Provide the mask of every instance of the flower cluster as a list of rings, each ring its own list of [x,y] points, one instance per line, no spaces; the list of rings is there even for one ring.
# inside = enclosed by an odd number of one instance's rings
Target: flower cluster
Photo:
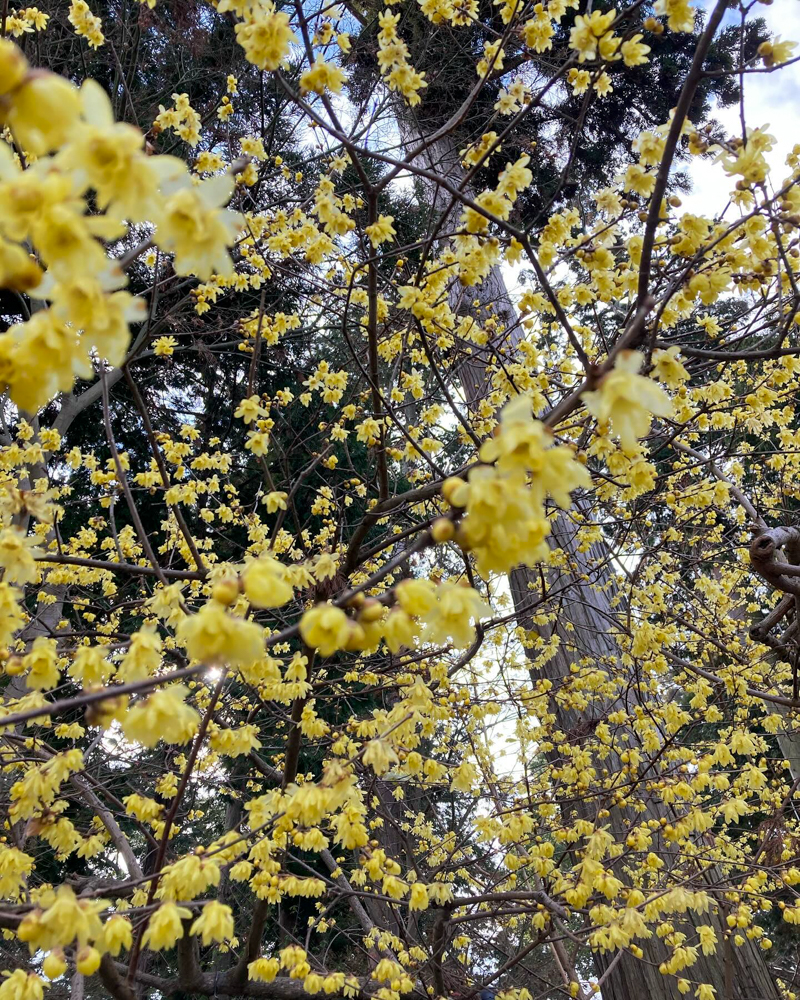
[[[144,304],[124,290],[125,277],[115,256],[109,256],[100,241],[122,240],[131,222],[156,222],[155,241],[164,251],[174,252],[176,271],[208,278],[214,270],[224,272],[232,267],[227,249],[240,225],[239,216],[223,208],[233,191],[233,179],[224,176],[193,187],[184,163],[169,156],[146,156],[140,133],[131,126],[114,123],[110,102],[98,84],[87,80],[79,90],[61,76],[29,70],[25,58],[13,43],[3,41],[0,51],[3,107],[2,116],[21,149],[37,159],[24,169],[8,145],[0,142],[0,203],[3,207],[0,240],[0,285],[35,295],[50,304],[15,326],[0,341],[0,377],[18,406],[33,413],[57,392],[71,389],[75,376],[90,377],[95,353],[116,366],[123,361],[130,337],[128,323],[144,317]],[[102,213],[92,213],[86,200],[93,194]]]

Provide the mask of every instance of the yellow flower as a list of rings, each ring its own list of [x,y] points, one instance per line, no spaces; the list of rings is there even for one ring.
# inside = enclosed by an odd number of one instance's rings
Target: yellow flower
[[[390,612],[381,624],[384,638],[387,646],[392,653],[396,653],[403,647],[411,646],[419,628],[412,618],[402,609],[397,609]]]
[[[365,231],[374,249],[375,248],[390,239],[397,233],[392,225],[395,217],[388,215],[380,215],[376,222],[366,227]]]
[[[540,421],[532,419],[532,398],[519,394],[505,405],[501,413],[499,434],[482,445],[480,455],[482,462],[495,462],[498,470],[504,473],[531,473],[533,491],[536,503],[543,503],[546,496],[552,496],[559,506],[566,509],[570,506],[570,493],[580,487],[587,487],[592,483],[588,472],[575,458],[573,451],[565,446],[553,446],[552,434]]]
[[[257,456],[263,456],[267,454],[269,447],[269,434],[266,432],[254,432],[249,433],[245,448]]]
[[[5,577],[8,581],[16,583],[30,583],[36,580],[38,573],[35,560],[32,553],[37,551],[33,545],[33,539],[25,536],[14,528],[5,528],[0,533],[0,565],[5,571]]]
[[[34,937],[28,940],[40,947],[49,949],[58,946],[66,946],[76,942],[80,948],[99,937],[103,929],[98,914],[106,905],[103,901],[78,900],[70,886],[61,886],[58,890],[53,904],[39,916],[34,929]]]
[[[47,978],[51,980],[57,979],[66,972],[68,967],[63,950],[59,948],[49,953],[44,960],[42,966],[42,970]]]
[[[663,389],[651,380],[637,374],[642,364],[642,357],[638,352],[626,351],[620,354],[613,370],[604,377],[598,390],[584,393],[582,397],[587,408],[598,420],[610,422],[612,432],[626,452],[633,453],[638,450],[638,439],[645,437],[650,431],[652,415],[667,417],[672,414],[672,403]]]
[[[161,640],[154,625],[145,625],[131,636],[131,641],[127,652],[118,669],[118,676],[128,682],[139,680],[152,675],[161,664]]]
[[[12,847],[5,847],[0,850],[0,894],[5,898],[17,899],[21,890],[25,884],[26,877],[32,871],[34,862],[33,858],[16,848]]]
[[[620,49],[625,67],[633,67],[645,64],[649,61],[647,54],[651,51],[650,46],[641,43],[642,34],[638,33],[622,43]]]
[[[537,10],[535,18],[527,21],[521,26],[522,36],[526,45],[538,53],[542,53],[552,48],[552,37],[554,33],[553,23],[545,10]],[[537,4],[537,8],[543,5]]]
[[[488,613],[489,609],[485,602],[473,588],[450,583],[443,583],[437,590],[437,605],[425,616],[426,626],[425,637],[427,641],[438,644],[443,644],[450,640],[456,648],[464,648],[474,641],[475,633],[472,621]]]
[[[292,978],[304,978],[310,970],[306,952],[302,947],[295,945],[291,945],[282,949],[280,953],[280,963],[282,967],[290,971]]]
[[[100,686],[106,684],[112,674],[113,668],[109,661],[104,658],[102,647],[93,647],[83,646],[78,649],[68,671],[70,676],[80,681],[84,686]]]
[[[213,749],[219,753],[234,757],[249,754],[252,750],[259,749],[262,745],[257,736],[257,728],[253,725],[245,725],[238,729],[218,729],[212,735],[210,743]]]
[[[379,982],[388,982],[402,975],[404,970],[399,963],[389,958],[382,958],[377,964],[374,971],[374,978]]]
[[[36,313],[26,322],[12,326],[0,340],[0,383],[8,386],[13,400],[18,407],[34,413],[59,390],[66,391],[72,387],[79,346],[75,331],[68,329],[50,310],[44,309]]]
[[[300,89],[301,93],[313,92],[322,95],[326,89],[335,93],[339,93],[346,78],[343,71],[329,63],[325,62],[322,58],[318,58],[311,67],[302,73],[300,79]]]
[[[27,973],[21,969],[17,969],[7,974],[8,976],[0,985],[0,1000],[43,1000],[45,983],[35,973]]]
[[[95,948],[91,946],[85,946],[76,954],[76,967],[77,971],[86,976],[91,976],[96,972],[100,964],[101,958],[100,952]]]
[[[7,110],[0,112],[0,120],[10,127],[16,139],[24,149],[36,155],[41,156],[64,145],[71,137],[80,119],[81,107],[78,91],[71,83],[62,77],[48,72],[31,72],[21,85],[14,91]]]
[[[218,885],[221,877],[219,865],[215,859],[201,854],[189,854],[175,862],[166,869],[161,884],[163,898],[168,901],[174,901],[178,899],[193,899],[207,891],[209,887]]]
[[[172,948],[178,940],[184,936],[182,921],[190,918],[192,914],[190,910],[184,907],[180,907],[172,902],[165,902],[152,915],[143,936],[143,944],[154,951],[158,951]]]
[[[630,164],[627,169],[623,181],[623,189],[626,191],[631,191],[643,197],[648,197],[652,192],[655,186],[656,178],[656,174],[647,172],[640,164]]]
[[[715,953],[718,940],[713,927],[709,925],[702,925],[697,928],[702,952],[707,956]]]
[[[288,56],[290,43],[296,41],[296,37],[291,29],[288,15],[282,11],[276,12],[273,4],[268,2],[263,4],[255,3],[248,8],[245,22],[236,25],[235,31],[238,43],[242,46],[246,59],[262,70],[277,70],[284,62]],[[220,13],[231,8],[232,4],[225,0],[217,6]]]
[[[580,62],[595,58],[597,54],[598,42],[609,29],[616,16],[616,10],[612,9],[604,13],[597,10],[588,15],[578,15],[571,30],[569,43],[571,48],[577,51]]]
[[[668,17],[668,26],[672,31],[688,33],[694,31],[694,10],[687,0],[656,0],[654,11],[657,15],[664,15]]]
[[[309,647],[318,649],[322,656],[330,656],[334,653],[345,648],[351,636],[353,624],[342,610],[330,604],[319,604],[305,612],[300,623],[300,632],[304,641]]]
[[[121,950],[130,948],[132,943],[132,926],[130,920],[119,914],[114,914],[105,922],[99,944],[103,951],[108,952],[115,957],[119,955]]]
[[[602,72],[593,84],[593,88],[600,97],[604,97],[613,91],[613,86],[611,82],[611,79],[606,72]]]
[[[39,636],[35,640],[30,650],[23,659],[23,665],[28,672],[26,679],[26,683],[29,688],[36,690],[47,690],[57,686],[60,680],[57,649],[55,640]]]
[[[658,379],[663,382],[671,389],[677,389],[681,384],[689,379],[690,375],[679,359],[680,350],[676,345],[665,350],[656,349],[653,353],[653,375]]]
[[[774,38],[761,44],[758,49],[758,54],[762,59],[766,67],[770,67],[781,64],[790,60],[796,47],[797,43],[788,40],[782,41],[779,35]]]
[[[154,692],[143,701],[136,704],[128,711],[122,722],[122,729],[128,739],[148,747],[154,747],[161,738],[167,743],[184,743],[191,739],[198,727],[200,716],[193,708],[185,703],[185,699],[189,692],[187,686],[180,684],[174,684]]]
[[[377,775],[383,775],[393,764],[398,763],[398,757],[391,744],[386,741],[381,739],[374,739],[367,743],[362,757],[364,764],[371,766],[374,771]]]
[[[123,361],[130,340],[129,323],[143,319],[146,312],[144,301],[133,297],[128,291],[112,291],[119,283],[122,276],[114,271],[107,271],[97,275],[86,275],[59,282],[51,287],[48,292],[53,301],[52,313],[59,319],[84,333],[83,348],[93,347],[112,364],[117,365]]]
[[[424,910],[428,908],[429,902],[428,893],[425,884],[418,882],[412,883],[409,905],[409,909],[413,911],[420,910]]]
[[[172,356],[174,349],[177,345],[177,340],[171,336],[164,336],[156,339],[153,344],[153,350],[155,355],[161,357],[167,357]]]
[[[245,424],[249,424],[265,414],[262,408],[261,399],[257,394],[243,399],[242,399],[234,413],[235,417],[243,420]]]
[[[368,417],[356,426],[357,435],[357,440],[371,446],[377,444],[380,438],[381,428],[381,423],[373,417]]]
[[[258,660],[264,653],[264,631],[255,622],[234,617],[219,602],[211,600],[197,614],[185,617],[181,622],[177,631],[178,640],[185,645],[190,658],[210,662],[219,661],[233,665],[248,664]]]
[[[769,170],[769,165],[763,154],[773,148],[776,140],[773,136],[758,129],[751,129],[747,128],[747,141],[738,150],[735,157],[724,150],[719,154],[718,159],[723,162],[725,171],[729,174],[733,175],[740,174],[748,184],[757,184],[764,180]]]
[[[478,771],[476,767],[469,762],[463,762],[454,772],[451,781],[451,788],[455,790],[467,793],[472,791],[478,776]]]
[[[431,581],[424,579],[407,579],[400,582],[395,588],[395,595],[401,608],[409,614],[416,617],[422,617],[432,610],[436,604],[436,587]]]
[[[72,0],[68,19],[75,29],[77,35],[85,37],[91,47],[96,49],[104,43],[104,36],[101,29],[101,19],[93,14],[85,0]]]
[[[584,94],[588,89],[591,82],[591,74],[586,70],[579,70],[574,67],[569,71],[568,80],[572,88],[573,94],[578,95]]]
[[[287,510],[287,506],[288,494],[283,491],[272,491],[264,495],[262,501],[270,514],[274,513],[278,510]]]
[[[231,907],[216,901],[211,901],[204,906],[201,914],[191,925],[190,931],[191,935],[201,935],[203,945],[207,946],[213,942],[228,940],[234,936],[234,922]]]
[[[23,247],[4,239],[0,239],[0,286],[17,291],[28,292],[37,287],[40,283],[44,272]]]
[[[12,42],[6,39],[0,39],[0,95],[4,95],[18,86],[22,81],[28,69],[28,63],[21,50]]]
[[[235,187],[235,179],[229,175],[210,178],[197,185],[185,184],[167,198],[157,220],[155,240],[162,249],[175,255],[175,271],[183,275],[194,274],[202,280],[208,280],[213,273],[229,276],[234,270],[227,248],[233,241],[241,225],[241,215],[221,207],[228,202]]]
[[[244,591],[249,601],[257,608],[269,608],[280,607],[293,598],[293,589],[288,581],[286,571],[279,561],[269,557],[263,557],[249,564],[244,571]]]
[[[445,495],[450,502],[467,508],[467,515],[459,526],[456,538],[462,546],[474,551],[479,573],[506,572],[518,564],[534,565],[547,557],[546,539],[551,529],[542,505],[541,484],[534,478],[532,488],[528,486],[525,475],[520,472],[505,475],[492,466],[480,466],[470,471],[468,484],[456,479],[458,486],[447,489]]]
[[[398,900],[402,899],[408,891],[408,887],[406,883],[396,876],[390,874],[384,876],[382,884],[382,890],[384,894],[389,896],[393,899]]]
[[[251,981],[272,983],[280,970],[280,961],[276,958],[269,959],[261,957],[248,964],[248,979]]]

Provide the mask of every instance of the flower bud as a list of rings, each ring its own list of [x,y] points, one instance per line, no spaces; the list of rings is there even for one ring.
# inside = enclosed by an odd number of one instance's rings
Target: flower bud
[[[19,47],[7,39],[0,39],[0,95],[7,94],[21,83],[28,69],[28,63]]]
[[[359,621],[363,623],[370,623],[380,620],[384,614],[384,608],[382,604],[373,598],[369,598],[364,602],[359,615]]]
[[[455,535],[455,527],[452,521],[448,518],[444,517],[439,517],[433,523],[431,529],[431,535],[435,543],[442,543],[453,539]]]
[[[20,676],[25,670],[22,659],[17,656],[11,656],[4,665],[4,672],[9,676]]]
[[[48,979],[53,980],[63,975],[67,968],[67,963],[62,949],[58,948],[50,952],[43,961],[42,970]]]
[[[240,592],[239,581],[237,577],[227,577],[215,583],[211,595],[212,599],[225,606],[231,605],[238,597]]]
[[[100,964],[101,958],[99,951],[95,948],[87,945],[79,950],[76,957],[76,968],[82,975],[89,976],[93,975],[97,970]]]
[[[458,477],[448,477],[443,483],[441,489],[442,495],[453,507],[463,507],[466,503],[467,491],[467,485],[463,480]]]

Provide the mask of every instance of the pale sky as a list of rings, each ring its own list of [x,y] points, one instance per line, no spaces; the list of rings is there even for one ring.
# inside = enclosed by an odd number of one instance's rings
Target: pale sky
[[[767,158],[776,172],[774,179],[779,184],[789,173],[784,166],[786,157],[796,143],[800,143],[800,63],[796,63],[769,74],[751,74],[745,76],[745,119],[748,127],[769,127],[768,131],[778,142]],[[693,192],[683,199],[685,210],[697,214],[710,215],[724,207],[730,186],[719,183],[722,175],[719,167],[710,160],[702,160],[695,158],[690,171],[693,183]],[[799,43],[794,55],[800,55],[800,0],[776,0],[771,6],[755,5],[751,16],[763,17],[773,35]],[[717,111],[714,116],[732,136],[740,134],[739,109],[737,105]],[[733,10],[726,18],[729,23],[738,23],[738,17]],[[709,6],[712,0],[706,0],[703,6]]]

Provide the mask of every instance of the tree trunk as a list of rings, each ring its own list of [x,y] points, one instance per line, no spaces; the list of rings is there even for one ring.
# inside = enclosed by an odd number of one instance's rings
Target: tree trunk
[[[568,565],[549,574],[548,586],[558,587],[558,618],[553,628],[537,629],[548,639],[553,632],[561,639],[556,652],[541,669],[531,671],[534,681],[543,675],[552,681],[555,689],[570,678],[572,665],[589,656],[599,666],[618,671],[621,651],[615,638],[617,612],[610,601],[616,590],[609,548],[604,543],[596,543],[584,554],[574,544],[575,528],[564,513],[554,521],[552,541],[568,555]],[[687,944],[696,943],[698,925],[712,925],[720,943],[712,956],[699,955],[697,962],[682,974],[693,981],[712,984],[719,1000],[778,1000],[780,994],[757,942],[746,938],[742,947],[735,947],[721,911],[699,915],[671,915],[669,920],[687,936]],[[659,965],[670,958],[671,951],[656,936],[636,942],[644,953],[642,960],[625,953],[592,954],[598,978],[606,974],[602,987],[602,1000],[678,1000],[676,977],[661,975]],[[617,706],[597,700],[581,712],[563,709],[554,698],[551,704],[560,728],[577,742],[589,739],[597,723]],[[519,623],[528,630],[537,630],[529,615],[533,596],[529,583],[540,589],[539,574],[523,567],[510,573],[510,586]],[[630,827],[642,821],[644,815],[635,816],[609,802],[603,804],[610,810],[609,823],[617,841],[624,841]],[[670,808],[653,800],[647,804],[650,817],[672,819]],[[694,888],[713,892],[712,880],[694,881]],[[637,703],[637,686],[633,683],[628,688],[630,700]],[[599,806],[595,801],[585,817],[592,820]],[[663,858],[670,850],[662,844],[658,852]],[[607,768],[613,756],[603,761]],[[616,874],[625,881],[620,870]]]
[[[519,624],[548,638],[554,631],[561,643],[545,665],[531,670],[534,681],[543,675],[553,681],[554,689],[569,681],[573,664],[585,658],[609,672],[620,671],[622,653],[617,638],[619,609],[611,602],[617,591],[611,549],[603,542],[596,542],[584,553],[575,544],[577,527],[567,513],[559,513],[552,523],[551,543],[566,553],[569,565],[549,572],[547,586],[556,592],[557,617],[553,626],[540,628],[532,622],[530,610],[542,582],[539,572],[521,566],[510,574],[509,583]],[[687,944],[696,943],[698,925],[712,925],[720,943],[714,956],[699,955],[697,962],[683,974],[692,981],[712,984],[719,1000],[779,1000],[780,995],[758,943],[747,938],[741,947],[734,946],[722,912],[701,915],[671,915],[672,923],[687,936]],[[592,953],[598,978],[603,977],[602,1000],[674,1000],[679,997],[676,977],[659,973],[659,965],[670,957],[670,951],[657,936],[636,942],[644,953],[640,960],[627,953]],[[512,348],[519,338],[516,312],[499,267],[495,267],[478,287],[451,291],[451,310],[464,316],[476,300],[482,308],[490,306],[503,325],[490,349],[471,348],[470,356],[460,366],[457,374],[471,410],[488,394],[486,371],[494,348]],[[562,731],[573,733],[575,741],[590,739],[595,727],[614,707],[598,698],[582,711],[563,708],[554,697],[550,706]],[[422,156],[426,168],[444,173],[451,181],[463,175],[455,136],[450,135],[433,143]],[[422,193],[435,212],[451,214],[452,197],[428,179],[423,179]],[[609,802],[611,827],[618,841],[624,838],[634,818]],[[653,816],[670,816],[669,808],[653,801],[648,808]],[[413,146],[411,126],[399,116],[407,146]],[[631,682],[627,694],[634,703],[639,702],[637,685]]]

